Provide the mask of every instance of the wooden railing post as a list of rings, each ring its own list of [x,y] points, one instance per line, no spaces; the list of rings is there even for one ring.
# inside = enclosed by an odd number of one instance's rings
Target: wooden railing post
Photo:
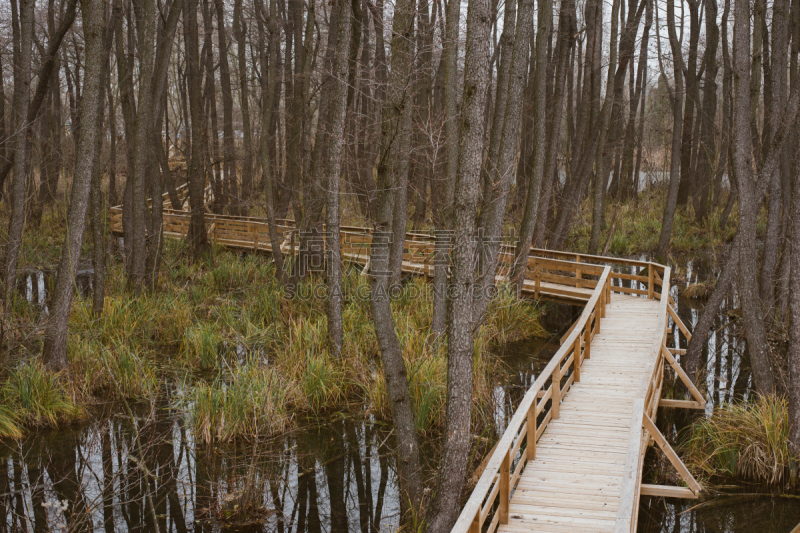
[[[538,400],[535,395],[527,414],[527,460],[531,461],[535,460],[536,450],[537,418],[537,406]]]
[[[591,321],[585,331],[584,346],[584,360],[590,359],[591,349],[591,340],[592,336],[591,331]],[[599,326],[599,318],[596,310],[594,314],[596,324]]]
[[[499,506],[498,511],[500,524],[508,524],[509,518],[510,484],[510,471],[511,459],[509,455],[509,451],[506,451],[500,470],[500,474],[499,481],[500,485],[499,496]]]
[[[580,331],[575,338],[573,346],[573,361],[574,383],[580,382],[581,353],[581,343],[583,335]]]
[[[481,533],[480,513],[480,507],[479,507],[472,522],[470,526],[469,533]]]
[[[652,263],[649,263],[647,269],[648,267],[648,298],[653,300],[654,296],[654,267]]]
[[[551,409],[552,415],[551,419],[556,419],[560,417],[560,412],[561,390],[560,384],[561,380],[561,372],[560,361],[555,366],[552,376],[552,385],[551,383],[552,393],[551,397],[552,405]]]
[[[537,300],[540,296],[541,274],[541,266],[535,262],[534,265],[535,290],[535,297]]]
[[[576,270],[576,286],[577,288],[581,288],[583,284],[582,283],[582,271],[579,267]],[[577,263],[581,263],[581,259],[580,255],[577,255],[575,261]]]

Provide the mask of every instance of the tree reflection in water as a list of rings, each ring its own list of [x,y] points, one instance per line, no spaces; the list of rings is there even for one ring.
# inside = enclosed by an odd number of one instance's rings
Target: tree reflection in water
[[[214,532],[225,529],[214,510],[236,508],[243,493],[254,495],[266,521],[260,524],[236,527],[235,531],[300,532],[357,531],[364,533],[390,530],[398,527],[399,509],[389,429],[369,419],[344,419],[324,425],[314,426],[266,442],[208,446],[196,444],[182,417],[166,408],[138,414],[134,423],[120,416],[105,417],[82,427],[34,433],[18,443],[2,448],[7,468],[0,470],[0,532],[99,531],[110,532]]]

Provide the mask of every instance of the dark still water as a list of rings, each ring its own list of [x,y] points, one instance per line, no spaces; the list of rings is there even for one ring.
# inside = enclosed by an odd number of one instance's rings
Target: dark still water
[[[7,468],[0,470],[0,532],[209,532],[230,531],[292,533],[353,531],[363,533],[395,531],[399,526],[400,509],[393,456],[394,440],[390,426],[376,421],[366,412],[330,415],[322,422],[309,420],[287,435],[257,443],[209,446],[195,443],[184,415],[167,407],[139,410],[131,421],[122,405],[109,405],[84,425],[62,430],[34,432],[21,441],[0,444],[0,454]],[[730,494],[708,496],[701,500],[641,498],[638,531],[672,533],[791,532],[800,522],[800,497],[770,496],[763,487],[725,488]],[[719,311],[707,348],[698,361],[680,361],[691,375],[697,376],[709,401],[706,413],[661,409],[658,424],[672,439],[698,416],[711,416],[715,405],[749,397],[752,385],[746,347],[736,320],[738,301],[731,295]],[[543,322],[549,337],[499,345],[494,350],[504,363],[493,390],[494,426],[485,432],[488,439],[500,435],[526,390],[558,349],[560,339],[580,312],[580,308],[550,304]],[[685,262],[674,271],[672,293],[679,315],[691,330],[702,309],[702,299],[686,298],[686,287],[717,276],[710,263],[701,258]],[[35,273],[25,280],[24,289],[30,299],[45,304],[45,277]],[[424,442],[429,485],[436,467],[437,442]],[[678,346],[686,348],[686,339],[675,330]],[[685,390],[678,384],[672,393],[680,396]]]
[[[208,532],[219,531],[386,531],[398,528],[399,507],[395,471],[391,456],[391,428],[371,422],[368,417],[342,419],[322,425],[306,425],[303,430],[257,445],[215,447],[195,444],[180,415],[166,411],[159,413],[142,413],[135,421],[113,416],[77,429],[41,432],[2,450],[6,468],[0,471],[0,516],[4,516],[0,530],[41,532],[54,531]]]

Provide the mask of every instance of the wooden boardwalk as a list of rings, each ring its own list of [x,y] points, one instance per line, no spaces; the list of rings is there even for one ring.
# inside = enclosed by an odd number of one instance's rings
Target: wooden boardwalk
[[[636,532],[639,496],[644,495],[696,498],[701,489],[654,424],[659,407],[704,409],[705,401],[673,357],[683,351],[666,347],[670,319],[690,339],[691,335],[675,313],[669,292],[671,268],[656,263],[531,248],[522,293],[529,298],[547,298],[583,305],[583,312],[562,339],[562,346],[526,392],[500,439],[478,469],[476,484],[454,527],[453,533],[538,532]],[[210,240],[231,249],[271,252],[267,223],[262,219],[206,213],[206,222]],[[408,233],[404,249],[403,272],[412,275],[433,276],[434,239],[430,234]],[[655,486],[641,483],[644,454],[650,445],[657,445],[680,474],[685,486]],[[357,227],[341,228],[342,258],[369,271],[370,229]],[[189,213],[174,209],[164,195],[164,236],[185,238],[189,227]],[[693,400],[660,399],[665,366],[669,365],[691,393]],[[290,220],[278,222],[282,251],[290,256],[298,253],[297,229]],[[497,279],[502,280],[507,275],[514,249],[504,245],[500,251]],[[113,207],[110,214],[112,232],[122,235],[122,215],[120,207]]]
[[[517,532],[522,531],[614,531],[619,508],[633,410],[642,376],[650,370],[648,359],[641,356],[652,346],[652,341],[663,327],[659,320],[659,301],[625,295],[615,295],[607,307],[601,330],[592,340],[591,357],[582,364],[580,382],[574,384],[562,401],[560,417],[552,421],[537,442],[535,460],[525,468],[510,502],[508,523],[500,526],[499,531]]]

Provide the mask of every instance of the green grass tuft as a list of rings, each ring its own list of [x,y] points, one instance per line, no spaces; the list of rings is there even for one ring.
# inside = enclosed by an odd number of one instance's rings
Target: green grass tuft
[[[681,446],[687,465],[701,475],[708,477],[722,476],[766,484],[772,486],[797,486],[800,457],[791,450],[789,444],[789,425],[788,402],[783,396],[763,395],[750,402],[725,404],[719,407],[712,417],[699,419],[690,427]]]
[[[254,363],[235,368],[227,380],[219,378],[210,383],[200,382],[191,387],[187,395],[187,401],[194,423],[196,436],[204,442],[229,441],[238,438],[252,438],[271,435],[285,430],[290,422],[289,405],[296,401],[297,393],[292,385],[282,380],[274,370]]]
[[[83,412],[65,393],[58,381],[57,375],[49,371],[37,361],[26,361],[11,370],[2,390],[3,403],[16,413],[16,417],[22,422],[30,426],[57,426],[60,422],[73,420],[81,417]]]

